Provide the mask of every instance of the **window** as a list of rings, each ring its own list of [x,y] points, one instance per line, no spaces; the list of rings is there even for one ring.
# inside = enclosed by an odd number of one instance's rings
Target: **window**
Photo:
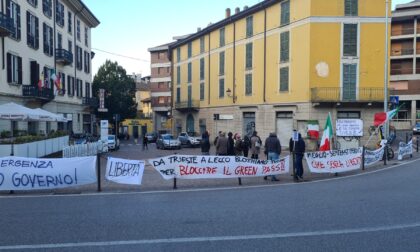
[[[158,69],[158,75],[162,74],[161,73],[161,67],[158,67],[157,71]]]
[[[61,33],[57,33],[57,47],[58,49],[62,49],[62,34]]]
[[[188,63],[188,78],[187,76],[188,80],[188,83],[191,83],[192,79],[192,63]]]
[[[85,97],[90,98],[91,98],[91,87],[90,83],[86,82],[85,85]]]
[[[44,53],[48,55],[48,56],[52,56],[53,54],[53,29],[50,27],[45,23],[43,23],[43,45]]]
[[[65,26],[64,25],[64,5],[57,0],[56,1],[56,23],[61,27]]]
[[[68,92],[67,90],[68,96],[74,96],[74,92],[75,88],[74,83],[74,77],[68,76],[67,77],[67,86]]]
[[[72,47],[73,49],[72,42],[71,40],[70,40],[68,40],[68,50],[71,54],[73,52]]]
[[[52,0],[43,0],[43,11],[44,15],[50,18],[51,18],[52,14]]]
[[[253,56],[252,58],[253,51],[253,45],[252,43],[248,43],[247,45],[246,43],[246,69],[251,69],[252,67]]]
[[[76,46],[76,67],[78,70],[82,70],[82,63],[83,61],[82,56],[83,58],[82,52],[82,48],[78,46]]]
[[[158,97],[158,103],[160,104],[164,104],[165,102],[165,97]]]
[[[356,83],[357,69],[357,65],[355,64],[343,64],[343,81],[342,88],[343,88],[342,92],[342,96],[343,100],[355,100],[356,98]]]
[[[200,85],[200,100],[203,101],[204,99],[205,91],[205,87],[204,82],[201,82]]]
[[[358,30],[358,25],[356,24],[344,24],[343,39],[343,56],[357,56],[357,50]]]
[[[76,92],[76,96],[78,97],[82,97],[83,95],[83,81],[80,79],[76,79],[76,85],[77,87]]]
[[[49,67],[44,67],[43,70],[44,88],[45,87],[49,89],[52,89],[53,88],[53,84],[51,78],[51,74],[53,69],[47,68]]]
[[[181,79],[181,75],[180,66],[177,66],[177,84],[180,85]]]
[[[180,87],[177,87],[176,99],[176,103],[180,103],[181,99],[181,92]]]
[[[200,61],[200,80],[204,80],[205,76],[205,71],[204,73],[205,65],[204,58],[201,58]]]
[[[68,13],[68,33],[72,33],[72,14],[69,10]]]
[[[246,37],[248,38],[253,36],[253,16],[250,16],[246,18]]]
[[[345,11],[345,16],[358,16],[358,0],[345,0],[345,8],[344,13]]]
[[[245,95],[249,96],[252,95],[252,74],[246,74],[245,77]]]
[[[18,56],[8,53],[7,54],[7,82],[13,84],[22,84],[22,58]]]
[[[37,84],[40,79],[40,67],[37,61],[33,60],[31,61],[30,62],[30,85],[37,86]]]
[[[200,53],[204,53],[205,51],[205,39],[206,38],[202,37],[200,39]]]
[[[33,6],[33,7],[37,7],[37,0],[27,0],[27,2]]]
[[[85,40],[85,46],[87,46],[88,48],[89,44],[88,41],[89,43],[89,31],[88,27],[85,26],[85,35],[84,33],[85,37],[84,36]]]
[[[360,119],[360,111],[337,111],[337,119]]]
[[[225,91],[224,88],[224,78],[220,78],[222,79],[219,79],[219,98],[223,98],[224,96]]]
[[[224,75],[225,65],[225,52],[220,52],[219,55],[219,75]]]
[[[167,85],[163,82],[158,82],[158,89],[164,89],[166,86]]]
[[[86,51],[84,51],[84,72],[86,73],[90,73],[90,53]]]
[[[20,10],[20,6],[14,2],[10,0],[6,0],[6,15],[12,19],[13,21],[14,29],[10,36],[11,37],[17,40],[20,40],[21,36],[21,29]]]
[[[81,39],[81,35],[80,32],[81,34],[80,27],[80,21],[81,20],[77,19],[76,24],[76,36],[78,41],[82,40]]]
[[[222,47],[225,45],[225,28],[221,28],[219,31],[219,46]]]
[[[38,18],[27,11],[27,45],[32,48],[34,49],[38,49],[39,47],[39,29],[38,27],[39,23]]]
[[[60,90],[58,94],[63,95],[65,94],[66,86],[66,75],[63,73],[59,73],[59,78],[61,78],[61,81]]]
[[[177,49],[177,62],[180,62],[181,57],[181,53],[180,48],[179,46]]]
[[[192,44],[190,41],[188,44],[188,58],[191,58],[192,54]]]
[[[288,31],[280,34],[280,62],[288,62],[289,60],[289,33]]]
[[[290,23],[290,2],[288,1],[286,1],[281,3],[281,20],[280,24],[282,25],[286,25]]]
[[[280,68],[280,92],[285,92],[289,91],[289,67],[284,67]]]

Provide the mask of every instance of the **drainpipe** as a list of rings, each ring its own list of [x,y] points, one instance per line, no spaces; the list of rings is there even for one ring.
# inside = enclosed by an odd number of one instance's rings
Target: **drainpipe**
[[[56,51],[55,53],[56,45],[56,1],[52,1],[53,15],[53,28],[54,26],[53,33],[53,52],[54,64],[54,68],[55,74],[57,74],[56,63]],[[54,88],[54,83],[52,86],[53,90]]]
[[[77,57],[78,57],[76,49],[77,43],[77,29],[76,18],[85,8],[85,6],[83,5],[81,6],[83,7],[75,12],[74,17],[74,24],[73,22],[74,28],[74,37],[73,35],[74,43],[74,50],[76,61],[74,65],[74,73],[75,85],[77,82]],[[82,91],[83,93],[83,90]]]
[[[236,103],[236,42],[236,24],[234,21],[233,26],[233,86],[232,90],[233,96],[233,103]]]
[[[2,38],[2,69],[5,69],[5,48],[4,41],[5,43],[4,35]],[[4,13],[4,3],[5,2],[1,1],[1,11],[3,15]]]
[[[171,100],[170,107],[171,119],[170,117],[171,123],[170,127],[171,129],[171,134],[175,133],[174,132],[173,125],[174,118],[173,109],[173,105],[175,101],[174,91],[175,85],[173,84],[174,82],[174,64],[172,54],[172,50],[169,46],[168,51],[168,58],[170,59],[171,65],[171,89],[170,87],[171,95]],[[157,130],[157,124],[155,127],[156,127]],[[155,111],[154,113],[156,113]]]
[[[210,68],[211,70],[210,63],[211,63],[210,60],[210,55],[211,57],[210,51],[211,47],[210,46],[210,34],[209,32],[208,39],[208,47],[209,45],[208,52],[208,105],[210,105],[210,97],[211,97],[210,93],[211,89],[210,87],[211,87],[210,83],[211,79]]]
[[[264,9],[264,55],[264,68],[263,85],[263,101],[265,104],[266,100],[266,46],[267,42],[266,37],[267,25],[267,16],[266,9]]]

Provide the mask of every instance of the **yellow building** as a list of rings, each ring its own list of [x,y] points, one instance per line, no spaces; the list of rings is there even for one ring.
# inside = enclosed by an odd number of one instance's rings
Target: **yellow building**
[[[283,146],[287,146],[293,129],[297,129],[305,136],[308,120],[318,120],[322,129],[328,113],[331,112],[333,120],[346,118],[363,119],[364,137],[367,137],[367,128],[373,124],[373,113],[383,110],[384,89],[385,7],[385,0],[266,0],[254,6],[241,10],[237,8],[233,14],[227,9],[225,19],[209,26],[186,38],[171,45],[172,63],[173,103],[174,129],[176,133],[183,131],[192,131],[201,132],[207,129],[214,138],[219,130],[250,134],[255,129],[264,140],[270,132],[276,132]]]

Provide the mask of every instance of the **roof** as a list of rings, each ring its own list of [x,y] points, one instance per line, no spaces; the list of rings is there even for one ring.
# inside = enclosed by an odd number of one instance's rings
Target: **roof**
[[[81,0],[66,0],[65,2],[70,6],[71,6],[76,10],[75,15],[77,15],[83,17],[87,22],[87,23],[90,27],[91,28],[97,27],[100,23],[100,22],[89,9]]]
[[[197,39],[215,30],[217,30],[229,24],[244,18],[266,8],[271,6],[275,4],[287,0],[265,0],[255,5],[243,10],[236,14],[231,15],[230,17],[224,19],[201,30],[196,33],[191,35],[184,39],[177,41],[171,45],[170,44],[170,49],[175,48],[188,43],[189,42]]]
[[[136,90],[139,91],[150,91],[150,85],[147,84],[149,83],[142,81],[138,82],[136,84]]]
[[[150,52],[165,51],[169,49],[169,45],[173,44],[174,43],[176,42],[171,42],[169,43],[168,43],[154,47],[150,48],[148,48],[149,53]]]
[[[420,15],[420,0],[416,0],[405,4],[400,4],[396,5],[396,9],[392,12],[392,21],[398,21],[411,20]]]

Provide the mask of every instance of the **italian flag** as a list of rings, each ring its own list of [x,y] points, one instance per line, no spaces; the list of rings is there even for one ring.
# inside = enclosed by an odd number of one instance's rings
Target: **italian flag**
[[[327,118],[323,133],[320,145],[320,151],[326,151],[331,150],[331,141],[333,133],[333,130],[331,120],[331,114],[329,113]]]
[[[374,126],[376,127],[380,126],[384,124],[393,118],[398,112],[399,108],[397,108],[395,109],[387,112],[383,112],[375,113],[374,118]]]
[[[310,139],[319,139],[319,125],[317,120],[311,120],[313,121],[308,121],[308,129],[307,133]]]

